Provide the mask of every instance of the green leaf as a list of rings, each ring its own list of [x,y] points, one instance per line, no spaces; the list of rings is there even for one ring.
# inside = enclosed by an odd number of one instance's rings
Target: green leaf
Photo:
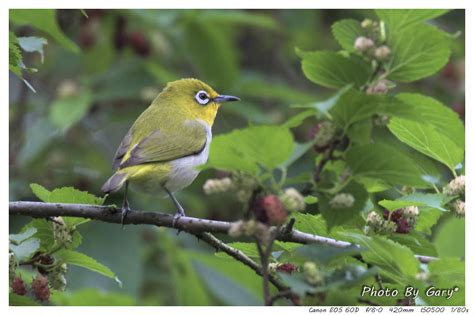
[[[47,43],[47,41],[45,38],[37,37],[18,37],[18,42],[20,46],[24,51],[29,52],[37,52],[40,54],[41,58],[41,63],[45,62],[44,61],[44,47]]]
[[[293,213],[292,215],[296,220],[295,225],[294,223],[294,228],[299,231],[312,234],[321,235],[323,236],[328,234],[326,222],[320,214],[316,215],[309,214],[303,213]]]
[[[342,247],[343,248],[329,246],[321,244],[307,244],[309,245],[304,245],[297,248],[293,251],[293,255],[302,256],[307,260],[316,261],[324,265],[325,265],[334,260],[339,259],[343,257],[349,256],[353,256],[360,253],[362,249],[356,246],[352,246]]]
[[[65,48],[77,54],[80,51],[78,46],[68,38],[64,34],[60,28],[57,22],[56,17],[55,10],[51,9],[14,9],[9,11],[10,13],[10,21],[16,24],[23,25],[31,25],[39,30],[49,34],[49,35]]]
[[[9,305],[12,306],[40,306],[40,304],[38,302],[27,296],[21,296],[13,293],[9,293]]]
[[[302,68],[305,75],[308,79],[317,84],[330,88],[339,88],[351,84],[358,88],[365,84],[369,78],[371,71],[371,66],[359,57],[353,55],[348,57],[342,55],[334,52],[319,51],[317,52],[305,53],[302,60]]]
[[[421,206],[426,205],[422,202],[413,201],[399,200],[382,200],[377,203],[386,209],[390,211],[393,211],[402,208],[412,206]]]
[[[282,126],[288,128],[294,128],[300,126],[306,118],[313,117],[315,116],[315,114],[313,110],[307,110],[302,112],[301,112],[294,116],[293,116],[286,121]]]
[[[331,230],[332,227],[336,225],[340,225],[349,221],[350,221],[362,212],[366,203],[368,197],[368,193],[362,185],[354,181],[352,181],[339,192],[340,193],[351,194],[354,198],[354,202],[352,206],[345,208],[333,209],[330,205],[330,201],[334,196],[321,195],[319,198],[319,209],[321,213],[326,221],[328,229]]]
[[[407,185],[415,187],[425,187],[429,186],[422,178],[423,175],[417,166],[415,161],[408,156],[387,145],[378,143],[352,147],[346,154],[346,161],[353,173],[354,177],[368,177],[378,179],[392,184]]]
[[[72,187],[67,187],[57,188],[52,191],[49,191],[42,186],[34,183],[29,185],[33,192],[41,201],[49,203],[66,203],[83,204],[102,205],[105,200],[105,197],[97,197],[87,192],[78,190]]]
[[[249,257],[253,259],[259,259],[259,254],[255,243],[253,242],[234,242],[226,244],[236,249],[242,252]],[[222,258],[231,259],[234,259],[224,252],[217,252],[216,251],[215,256]]]
[[[379,236],[371,236],[371,237],[360,234],[346,232],[341,234],[352,239],[356,243],[368,249],[368,250],[360,252],[365,262],[375,265],[381,269],[383,275],[396,281],[401,284],[405,283],[404,279],[414,278],[418,272],[419,264],[412,251],[408,248],[383,237]]]
[[[253,174],[257,174],[260,166],[268,170],[272,170],[290,158],[294,148],[293,137],[291,133],[288,129],[277,126],[257,126],[243,129],[235,130],[229,133],[215,137],[211,145],[210,155],[206,168],[213,168],[231,171],[244,171]]]
[[[9,32],[9,70],[15,74],[18,78],[22,79],[21,67],[20,66],[22,63],[22,55],[19,46],[18,40],[16,36],[13,32]]]
[[[23,232],[18,234],[10,234],[9,237],[10,242],[12,242],[15,244],[19,244],[31,237],[37,232],[37,229],[33,227],[30,227]]]
[[[309,195],[304,197],[304,202],[307,204],[313,204],[317,203],[319,199],[315,196]]]
[[[187,50],[192,53],[188,54],[192,61],[192,65],[198,69],[200,75],[207,78],[213,85],[224,89],[230,87],[237,79],[239,72],[236,49],[233,45],[232,37],[221,29],[217,29],[213,21],[205,19],[192,18],[186,25],[184,36]],[[212,58],[210,58],[209,52],[212,52]]]
[[[455,167],[463,161],[464,157],[464,148],[460,147],[449,138],[443,134],[438,132],[435,128],[422,122],[418,122],[397,118],[392,118],[388,126],[389,130],[401,141],[420,152],[437,160],[449,167],[454,172]]]
[[[52,103],[50,109],[49,118],[53,124],[63,132],[64,132],[84,117],[87,113],[89,109],[92,104],[92,98],[91,94],[83,90],[79,95],[58,99]]]
[[[21,261],[29,259],[40,247],[40,240],[36,238],[30,238],[26,240],[17,245],[10,243],[9,248],[15,255],[17,259],[17,260]]]
[[[353,85],[346,85],[330,97],[322,101],[318,101],[313,103],[302,105],[294,105],[291,107],[298,108],[311,108],[315,110],[316,110],[320,117],[330,117],[329,111],[333,108],[340,98],[343,95],[350,90],[351,90],[352,86]]]
[[[426,234],[431,234],[431,228],[436,224],[443,214],[443,212],[437,209],[428,207],[421,207],[419,210],[420,213],[416,221],[415,229]]]
[[[281,167],[288,167],[298,160],[300,158],[313,147],[316,141],[316,139],[312,139],[314,140],[303,143],[299,143],[295,142],[294,145],[294,149],[290,157],[285,162],[281,164]]]
[[[453,294],[452,299],[446,299],[446,297],[433,297],[429,299],[430,305],[465,305],[465,262],[459,259],[452,257],[447,257],[431,262],[428,266],[430,280],[435,288],[459,288]]]
[[[403,196],[397,199],[402,200],[411,201],[424,203],[427,206],[437,209],[441,211],[448,211],[444,206],[450,202],[453,198],[452,197],[441,194],[421,193],[414,193],[409,195]]]
[[[366,35],[364,30],[361,26],[361,24],[359,21],[352,19],[344,19],[336,22],[331,26],[332,32],[333,35],[341,47],[345,50],[350,52],[355,51],[354,44],[357,37],[364,36]]]
[[[373,127],[371,119],[365,119],[367,120],[363,120],[356,122],[349,127],[346,133],[352,143],[360,145],[369,144],[371,139],[371,135]]]
[[[213,294],[227,305],[240,305],[251,306],[262,305],[262,301],[257,298],[246,289],[221,273],[198,262],[193,262],[193,265],[197,273],[201,278]]]
[[[133,297],[119,292],[104,292],[103,290],[92,288],[86,288],[84,289],[76,290],[72,292],[55,292],[51,296],[50,300],[54,305],[63,306],[134,306],[135,304]]]
[[[120,284],[120,280],[116,276],[108,267],[98,262],[93,258],[79,252],[70,250],[61,250],[56,254],[63,263],[70,264],[85,268],[98,273],[105,276],[113,279]]]
[[[425,237],[422,233],[418,232],[412,232],[409,234],[391,233],[393,234],[389,235],[390,239],[403,245],[409,248],[416,254],[421,255],[432,256],[436,257],[438,254],[436,249],[434,245],[428,240]]]
[[[40,251],[47,251],[51,249],[54,244],[54,236],[53,231],[52,222],[41,219],[33,219],[23,228],[24,230],[32,228],[36,229],[35,238],[40,239]]]
[[[446,13],[451,10],[441,9],[376,9],[375,11],[378,17],[386,23],[389,27],[391,32],[399,31],[403,28],[409,27],[431,19],[433,19]]]
[[[51,123],[48,119],[44,118],[40,118],[35,121],[33,121],[25,131],[25,142],[21,149],[18,157],[18,161],[21,166],[25,167],[42,153],[48,146],[59,134],[57,130]]]
[[[391,59],[388,63],[388,79],[395,81],[408,82],[415,81],[434,74],[438,71],[448,62],[450,54],[450,41],[445,33],[430,25],[421,24],[406,28],[402,31],[398,31],[391,34],[388,41],[388,45],[391,49]]]
[[[465,138],[464,125],[458,114],[451,109],[435,99],[421,94],[409,93],[400,93],[395,97],[410,107],[404,106],[404,115],[396,114],[394,115],[398,117],[428,124],[434,127],[436,131],[446,136],[460,147],[464,148],[465,142]]]
[[[460,257],[465,257],[466,243],[466,224],[465,220],[451,216],[446,219],[441,221],[435,232],[433,241],[438,251],[440,257],[447,257],[451,256]]]

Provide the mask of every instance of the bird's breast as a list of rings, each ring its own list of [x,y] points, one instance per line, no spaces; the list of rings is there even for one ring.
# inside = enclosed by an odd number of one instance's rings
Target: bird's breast
[[[188,186],[193,182],[200,172],[197,167],[206,163],[208,159],[210,146],[212,139],[212,134],[210,126],[202,120],[202,124],[206,127],[206,143],[203,150],[196,154],[188,156],[175,160],[171,162],[171,171],[165,184],[166,188],[173,192],[178,191]]]

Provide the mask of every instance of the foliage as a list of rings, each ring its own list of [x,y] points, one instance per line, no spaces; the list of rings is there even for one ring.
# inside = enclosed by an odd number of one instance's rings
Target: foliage
[[[315,11],[265,10],[259,13],[245,10],[168,10],[67,11],[49,10],[10,10],[11,31],[9,40],[10,72],[36,86],[36,96],[16,85],[22,96],[11,100],[10,116],[11,144],[10,188],[12,201],[35,197],[44,202],[102,205],[106,199],[85,191],[97,191],[110,172],[108,159],[131,123],[167,82],[181,77],[196,76],[226,94],[237,94],[243,102],[222,106],[214,128],[209,159],[195,183],[179,195],[191,215],[234,221],[235,231],[221,240],[248,256],[291,291],[288,299],[277,299],[275,305],[399,305],[405,303],[421,305],[464,305],[464,218],[454,209],[455,202],[464,202],[464,194],[443,190],[451,180],[464,174],[464,126],[457,103],[462,102],[465,94],[449,84],[462,85],[454,62],[463,58],[462,41],[449,34],[463,28],[456,11],[436,10]],[[11,226],[19,232],[9,236],[14,278],[21,277],[30,293],[31,282],[41,273],[49,276],[51,296],[47,302],[10,291],[10,305],[261,305],[278,291],[271,285],[265,292],[262,277],[224,253],[214,252],[190,236],[157,229],[108,227],[86,219],[65,217],[49,220],[11,221]],[[451,298],[421,296],[416,300],[403,297],[361,297],[361,285],[403,289],[411,285],[423,291],[431,286],[460,288]],[[272,225],[282,226],[295,218],[294,229],[355,244],[345,248],[274,241]],[[140,209],[156,209],[156,199],[131,189],[131,205]],[[419,261],[416,254],[440,258],[427,264]],[[65,280],[66,286],[52,286],[53,279]],[[160,201],[159,208],[172,208],[171,201]],[[33,181],[57,188],[50,191],[38,184],[27,185]],[[33,76],[25,63],[40,69]],[[120,198],[112,195],[110,202],[120,202]],[[334,21],[330,27],[321,21]],[[133,267],[133,277],[126,276]]]

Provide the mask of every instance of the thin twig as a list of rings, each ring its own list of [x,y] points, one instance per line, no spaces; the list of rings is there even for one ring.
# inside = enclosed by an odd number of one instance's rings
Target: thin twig
[[[40,202],[18,201],[9,203],[9,215],[21,215],[39,218],[62,216],[79,217],[92,219],[106,222],[120,224],[121,222],[121,214],[119,209],[113,206],[104,206],[77,204],[45,203]],[[145,224],[172,228],[193,234],[206,232],[227,234],[232,222],[202,219],[193,217],[182,217],[173,225],[173,215],[163,213],[155,212],[131,211],[126,218],[125,224]],[[346,247],[354,245],[351,243],[313,234],[305,233],[294,229],[288,234],[278,233],[275,239],[280,241],[307,244],[314,243],[323,244],[334,247]],[[437,259],[436,257],[416,255],[419,261],[423,263],[427,263]]]

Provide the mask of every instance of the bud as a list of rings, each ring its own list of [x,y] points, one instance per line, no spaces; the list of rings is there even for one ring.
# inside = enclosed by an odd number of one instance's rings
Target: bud
[[[38,300],[42,301],[46,301],[49,299],[50,293],[48,283],[48,278],[45,276],[38,274],[33,280],[31,286],[34,295]]]
[[[208,195],[211,194],[221,193],[229,191],[233,189],[234,187],[232,180],[228,177],[224,177],[226,178],[218,179],[208,179],[205,183],[203,187],[204,192]]]
[[[352,207],[355,201],[355,199],[352,194],[346,193],[340,193],[336,195],[329,201],[329,206],[333,209],[339,209],[348,208]]]
[[[374,55],[377,60],[382,61],[386,61],[389,57],[391,53],[391,51],[389,47],[385,45],[378,47],[375,50]]]
[[[12,292],[18,295],[26,295],[27,291],[26,285],[20,276],[15,276],[11,284]]]
[[[305,276],[307,282],[313,285],[317,285],[322,283],[323,282],[323,278],[321,273],[319,269],[315,263],[313,262],[305,262],[303,266],[303,268]]]
[[[372,226],[379,226],[383,220],[382,218],[377,212],[373,211],[369,213],[366,220],[367,225]]]
[[[53,228],[53,232],[55,241],[59,244],[67,244],[71,242],[72,242],[72,237],[71,232],[64,221],[62,217],[54,217]]]
[[[18,264],[16,260],[16,258],[13,252],[10,252],[9,255],[9,281],[12,281],[15,277]]]
[[[374,45],[374,43],[372,39],[365,37],[362,36],[355,39],[354,48],[360,52],[365,52],[372,48]]]
[[[454,210],[458,216],[459,215],[461,217],[465,217],[465,202],[461,200],[456,200],[453,205]]]
[[[370,95],[374,95],[383,94],[387,93],[389,89],[388,82],[387,80],[378,80],[367,88],[366,93],[366,94]]]
[[[328,121],[324,121],[319,123],[314,127],[310,131],[310,138],[315,140],[315,144],[314,147],[317,152],[321,151],[326,149],[333,139],[336,133],[336,126],[332,122]]]
[[[299,191],[298,191],[294,188],[288,188],[283,191],[283,193],[279,197],[285,208],[289,211],[301,211],[305,210],[306,206],[306,204],[304,200],[304,198]]]
[[[267,195],[262,197],[258,197],[254,199],[250,206],[250,209],[254,214],[256,218],[259,222],[265,223],[271,225],[281,225],[286,221],[288,213],[284,208],[282,203],[277,196],[272,194],[273,195]]]
[[[449,182],[443,189],[443,194],[445,194],[451,196],[455,196],[459,195],[464,196],[465,192],[465,177],[464,175],[460,175]]]
[[[370,19],[367,18],[365,19],[361,22],[361,27],[365,29],[370,29],[373,25],[373,21]]]
[[[67,271],[67,265],[65,264],[61,264],[50,272],[48,276],[49,282],[52,288],[59,291],[65,291],[67,284],[66,277],[65,279],[65,274]]]

